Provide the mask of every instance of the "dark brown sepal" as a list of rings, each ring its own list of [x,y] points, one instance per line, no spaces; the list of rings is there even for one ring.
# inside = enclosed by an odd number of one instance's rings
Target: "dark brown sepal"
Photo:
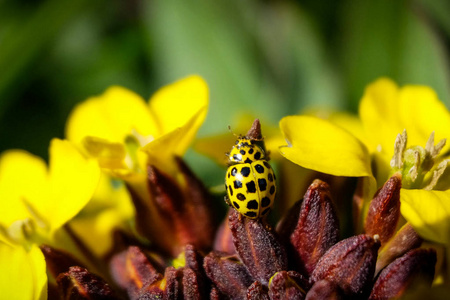
[[[434,277],[436,258],[436,252],[432,249],[415,249],[410,251],[401,257],[395,260],[384,269],[381,272],[373,287],[369,300],[384,299],[399,298],[410,288],[416,285],[424,284],[430,287]]]
[[[400,191],[402,184],[402,178],[400,174],[394,174],[376,194],[372,201],[370,203],[369,210],[365,222],[365,233],[371,235],[378,235],[382,246],[395,234],[397,225],[400,215]]]
[[[232,298],[244,298],[247,292],[247,289],[253,281],[245,266],[234,256],[229,256],[225,253],[211,252],[204,259],[204,268],[208,277],[222,293]]]
[[[309,187],[304,196],[296,226],[290,235],[289,240],[294,252],[296,260],[302,272],[309,277],[319,260],[329,248],[338,242],[339,238],[339,223],[332,203],[329,185],[317,178]]]
[[[380,246],[379,241],[371,236],[362,234],[345,239],[341,241],[329,249],[319,261],[310,278],[310,283],[313,284],[321,280],[325,279],[337,285],[343,292],[347,298],[356,298],[367,297],[372,283],[372,279],[374,275],[375,267],[377,256],[377,252]]]
[[[179,299],[179,300],[183,299],[183,295],[182,284],[183,273],[182,269],[174,269],[176,268],[170,266],[166,268],[164,276],[165,280],[164,297],[164,299],[171,299],[175,300]]]
[[[378,274],[380,270],[397,258],[401,256],[407,252],[413,249],[417,248],[422,244],[423,240],[412,227],[409,223],[406,223],[382,248],[379,253],[376,268],[375,274]]]
[[[113,278],[117,285],[127,291],[130,298],[135,299],[139,294],[141,290],[147,286],[151,285],[155,282],[162,279],[162,275],[158,273],[158,271],[149,258],[139,247],[131,246],[128,249],[113,256],[110,262],[110,271]]]
[[[214,286],[212,286],[209,297],[210,300],[224,300],[227,298],[222,294],[221,294],[218,288]]]
[[[57,278],[59,274],[69,271],[70,267],[74,266],[85,267],[82,263],[71,254],[61,250],[58,250],[46,245],[41,245],[40,248],[44,255],[47,267],[47,270],[51,273],[54,278]]]
[[[270,299],[268,293],[266,289],[260,282],[256,281],[251,285],[250,285],[248,289],[247,290],[247,294],[246,299],[249,300],[268,300]]]
[[[298,282],[294,276],[302,276],[298,275],[290,276],[290,272],[292,275],[292,272],[281,271],[274,274],[270,280],[269,287],[269,293],[270,299],[274,300],[291,299],[304,299],[306,294],[304,289]]]
[[[111,288],[104,280],[81,267],[70,267],[68,272],[62,273],[57,277],[58,289],[62,299],[66,300],[83,299],[118,299],[113,292]]]
[[[339,287],[335,284],[327,280],[320,280],[314,284],[308,292],[306,296],[305,300],[321,300],[325,299],[330,300],[343,300],[344,298],[343,294]]]
[[[272,275],[279,271],[287,270],[287,259],[286,252],[275,233],[270,226],[264,223],[260,220],[253,220],[244,217],[234,210],[229,217],[229,223],[236,251],[254,279],[267,286]]]
[[[183,270],[183,277],[182,281],[183,291],[183,296],[185,300],[196,300],[207,299],[204,286],[207,284],[204,282],[202,277],[200,277],[193,269],[186,267]]]

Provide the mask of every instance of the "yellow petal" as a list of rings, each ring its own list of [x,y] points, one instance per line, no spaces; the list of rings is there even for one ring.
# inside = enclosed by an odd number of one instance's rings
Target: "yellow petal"
[[[47,299],[47,280],[45,260],[43,254],[37,246],[32,246],[30,250],[26,251],[23,247],[11,247],[0,242],[0,283],[1,299]]]
[[[194,138],[198,128],[202,122],[206,113],[206,107],[203,107],[181,127],[177,128],[170,132],[158,138],[141,148],[148,156],[148,164],[154,165],[170,174],[176,170],[173,160],[174,155],[180,156],[184,154],[185,151]]]
[[[99,164],[101,168],[112,169],[128,169],[124,162],[126,155],[126,151],[125,147],[123,143],[111,142],[107,140],[96,137],[88,136],[83,139],[82,143],[87,152],[93,157],[97,159]]]
[[[125,186],[121,181],[114,179],[104,174],[102,174],[99,184],[92,199],[79,215],[70,222],[71,227],[83,240],[91,250],[94,253],[100,257],[108,251],[112,245],[112,241],[113,237],[111,233],[116,229],[120,228],[127,229],[126,226],[134,216],[134,208],[127,190]]]
[[[40,213],[46,217],[50,224],[52,230],[56,230],[76,215],[87,203],[91,199],[99,180],[100,170],[96,161],[85,158],[69,141],[65,140],[53,139],[50,146],[50,197],[46,199],[37,199],[33,202]]]
[[[401,191],[401,212],[405,219],[410,222],[414,229],[424,238],[431,241],[448,245],[450,245],[450,190],[444,191],[409,190],[403,188]]]
[[[0,211],[3,211],[0,215],[0,224],[9,227],[15,221],[29,218],[33,219],[34,216],[27,203],[31,203],[36,199],[48,198],[48,184],[47,167],[44,161],[40,158],[22,150],[9,150],[1,155],[0,160]]]
[[[328,121],[313,117],[305,116],[290,116],[283,118],[280,122],[280,127],[288,145],[279,147],[280,152],[284,157],[297,164],[303,167],[325,173],[337,176],[347,176],[351,177],[372,176],[370,164],[370,157],[367,149],[363,144],[347,131],[334,125]]]
[[[228,162],[228,158],[226,155],[234,144],[236,140],[235,136],[229,133],[223,133],[225,134],[214,135],[214,136],[197,139],[194,145],[195,150],[205,155],[214,160],[219,164],[225,166]]]
[[[366,132],[368,138],[367,140],[370,145],[371,152],[377,151],[382,152],[386,159],[384,160],[390,160],[394,152],[394,144],[397,134],[402,133],[404,126],[400,121],[399,116],[399,103],[398,99],[399,91],[397,85],[392,81],[386,78],[382,78],[366,87],[364,94],[359,107],[359,114]]]
[[[76,143],[80,143],[85,136],[92,136],[101,138],[109,141],[122,143],[127,135],[131,134],[133,129],[143,136],[155,135],[159,135],[156,124],[150,113],[147,105],[141,97],[133,92],[122,87],[114,86],[106,90],[105,93],[97,97],[90,98],[76,106],[69,117],[66,126],[66,137],[70,140]]]
[[[399,97],[399,106],[398,116],[407,131],[408,137],[408,146],[419,145],[424,147],[431,133],[435,130],[435,143],[445,138],[450,139],[450,113],[442,102],[438,98],[435,92],[430,88],[426,86],[406,86],[401,89]],[[441,153],[445,153],[450,147],[450,143],[447,142]]]
[[[149,102],[150,110],[154,117],[157,121],[161,134],[165,134],[185,125],[189,120],[201,110],[204,112],[198,118],[193,126],[198,128],[202,123],[206,115],[208,104],[209,91],[206,82],[199,76],[193,75],[166,86],[157,91],[151,98]]]

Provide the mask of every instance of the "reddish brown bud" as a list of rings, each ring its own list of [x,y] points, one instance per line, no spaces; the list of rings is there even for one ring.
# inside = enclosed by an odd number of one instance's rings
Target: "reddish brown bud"
[[[375,274],[378,274],[380,270],[390,263],[395,259],[401,256],[410,250],[417,248],[422,244],[422,239],[412,227],[408,222],[395,234],[395,236],[386,243],[379,253],[377,262],[376,266],[376,270]]]
[[[182,286],[182,280],[183,274],[182,269],[176,269],[173,267],[167,267],[165,271],[164,279],[165,277],[164,298],[167,299],[175,299],[173,300],[179,299],[183,299]]]
[[[263,285],[257,281],[256,281],[248,288],[247,293],[246,299],[249,300],[268,300],[270,299],[268,294]]]
[[[151,260],[136,246],[131,246],[127,250],[114,255],[110,263],[110,268],[111,274],[114,280],[118,285],[120,287],[127,290],[129,297],[133,299],[137,297],[140,290],[147,286],[152,284],[158,280],[162,279],[162,275],[158,273],[158,272]]]
[[[300,277],[302,276],[295,272],[290,272],[282,271],[277,273],[270,279],[269,288],[269,293],[270,299],[274,300],[293,299],[304,299],[306,293],[303,287],[299,283],[296,277],[302,278]]]
[[[344,299],[342,292],[337,285],[327,280],[320,280],[314,284],[308,292],[306,296],[306,300],[320,300],[324,299],[331,300],[340,300]]]
[[[73,299],[119,299],[114,294],[111,288],[104,280],[81,267],[70,267],[68,272],[60,274],[57,279],[58,286],[60,295],[62,295],[62,299],[66,300]]]
[[[246,135],[247,138],[253,140],[260,140],[262,139],[261,126],[259,119],[255,119],[252,125],[252,126],[249,130]]]
[[[224,294],[232,298],[244,298],[247,292],[247,288],[253,281],[247,271],[247,269],[235,256],[224,256],[227,254],[215,252],[210,252],[204,259],[204,268],[206,273],[209,278],[217,287]]]
[[[184,188],[177,184],[174,180],[157,168],[152,166],[148,166],[148,178],[150,191],[157,207],[160,213],[171,225],[170,229],[175,237],[174,247],[172,249],[172,255],[175,256],[182,251],[181,246],[187,244],[193,244],[197,249],[208,250],[211,248],[215,228],[212,216],[211,201],[208,193],[203,185],[180,158],[175,158],[179,170],[184,177],[186,187]]]
[[[225,300],[226,298],[227,297],[223,296],[217,288],[218,287],[213,286],[211,289],[210,294],[210,300]]]
[[[202,277],[199,277],[197,273],[193,269],[186,267],[183,270],[183,277],[182,281],[183,291],[183,299],[188,300],[195,300],[206,299],[204,288],[205,282],[202,281]]]
[[[233,238],[235,248],[241,259],[253,277],[264,285],[268,285],[269,280],[275,272],[287,270],[287,258],[285,250],[281,244],[270,226],[266,224],[263,224],[261,220],[252,220],[244,217],[234,210],[229,217],[229,223]]]
[[[69,271],[69,267],[76,266],[85,267],[82,263],[71,254],[61,250],[58,250],[46,245],[41,245],[40,247],[43,254],[44,254],[47,267],[48,271],[52,274],[55,279],[60,274]]]
[[[400,216],[400,192],[402,179],[400,174],[394,174],[377,193],[370,204],[368,213],[365,222],[365,232],[372,236],[376,234],[379,236],[380,242],[383,245],[393,236],[396,231],[396,227]]]
[[[373,287],[369,300],[398,298],[403,295],[407,289],[419,283],[423,283],[429,286],[431,286],[434,276],[436,260],[436,252],[432,249],[414,249],[394,261],[381,272]]]
[[[294,256],[302,272],[309,276],[311,274],[319,260],[327,250],[339,240],[339,225],[337,217],[332,204],[330,192],[328,184],[320,180],[316,179],[309,187],[303,199],[296,225],[289,236],[289,240],[294,252]]]
[[[362,297],[368,295],[374,274],[378,248],[380,247],[379,241],[368,235],[358,235],[341,241],[329,249],[319,261],[311,276],[310,281],[312,283],[325,279],[339,286],[347,297]]]

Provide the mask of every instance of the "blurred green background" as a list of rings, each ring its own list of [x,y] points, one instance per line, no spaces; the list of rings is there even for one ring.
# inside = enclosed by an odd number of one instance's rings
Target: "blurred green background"
[[[237,112],[249,112],[276,125],[282,116],[297,113],[306,107],[315,106],[355,111],[366,84],[381,76],[389,76],[401,84],[413,83],[431,85],[448,107],[450,103],[449,49],[450,45],[450,0],[412,0],[280,1],[202,0],[184,1],[52,0],[42,1],[20,0],[10,1],[0,0],[0,151],[11,148],[23,148],[46,159],[49,140],[53,137],[63,137],[65,120],[74,105],[90,96],[100,94],[110,85],[122,85],[137,92],[146,99],[159,87],[192,73],[200,74],[207,80],[211,91],[211,103],[208,118],[200,132],[202,136],[226,131],[228,125],[235,124]]]

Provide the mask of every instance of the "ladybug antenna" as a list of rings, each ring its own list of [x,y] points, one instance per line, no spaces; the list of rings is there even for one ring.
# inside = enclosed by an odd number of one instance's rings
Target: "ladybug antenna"
[[[236,138],[240,138],[241,136],[236,134],[236,133],[233,132],[230,125],[228,125],[228,129]]]

